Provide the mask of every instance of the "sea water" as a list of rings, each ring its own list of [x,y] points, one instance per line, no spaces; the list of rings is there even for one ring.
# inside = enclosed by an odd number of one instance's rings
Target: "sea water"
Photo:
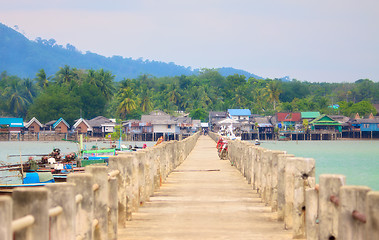
[[[79,153],[79,147],[78,143],[66,141],[5,141],[0,143],[0,166],[12,164],[18,164],[22,163],[27,162],[29,157],[23,155],[47,155],[52,152],[54,148],[58,148],[61,150],[61,154],[64,155],[73,152]],[[17,171],[7,172],[9,171],[0,171],[0,184],[6,184],[21,183],[21,174]],[[120,146],[118,141],[112,143],[108,141],[92,141],[90,142],[84,142],[83,146],[85,150],[90,150],[94,147],[101,148],[109,148],[113,145]],[[155,144],[155,142],[124,142],[120,143],[127,146],[132,145],[133,147],[137,145],[140,149],[145,143],[148,147]],[[33,158],[38,161],[43,156],[38,156]]]
[[[283,150],[290,154],[293,154],[297,157],[301,157],[314,158],[316,165],[316,179],[317,183],[320,174],[341,174],[346,176],[346,185],[356,185],[367,186],[376,191],[379,191],[379,141],[364,140],[356,141],[339,140],[337,141],[271,141],[261,142],[262,147],[273,150]]]

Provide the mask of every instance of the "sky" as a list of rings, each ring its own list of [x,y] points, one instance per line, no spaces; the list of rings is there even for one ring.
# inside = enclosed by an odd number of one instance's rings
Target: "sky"
[[[19,30],[32,40],[38,37],[45,39],[53,38],[61,45],[71,44],[83,52],[88,51],[106,56],[116,55],[136,59],[140,58],[166,62],[170,62],[187,67],[198,68],[208,68],[231,67],[244,70],[266,78],[277,78],[287,76],[301,81],[318,82],[353,82],[359,79],[367,78],[379,82],[379,0],[214,0],[46,0],[0,0],[0,22],[10,27],[17,25]]]

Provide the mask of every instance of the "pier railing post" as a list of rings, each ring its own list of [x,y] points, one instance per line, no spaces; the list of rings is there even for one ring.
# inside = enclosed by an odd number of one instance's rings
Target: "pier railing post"
[[[93,239],[93,227],[92,223],[94,218],[94,195],[93,188],[94,182],[92,174],[86,173],[72,173],[67,176],[67,182],[75,184],[75,188],[76,216],[76,222],[80,223],[80,227],[76,227],[76,238],[89,239]]]
[[[11,229],[12,221],[12,198],[8,196],[0,196],[0,223],[1,221],[0,228],[0,239],[7,240],[11,240],[12,238],[12,227]]]
[[[287,180],[291,181],[291,183],[286,185],[286,205],[288,209],[286,207],[286,212],[289,216],[285,216],[289,227],[292,227],[293,231],[293,238],[304,238],[306,229],[305,217],[306,211],[305,194],[306,188],[314,188],[315,184],[315,160],[311,158],[287,158],[286,170]],[[288,196],[292,195],[292,197]]]
[[[284,220],[285,197],[285,167],[287,159],[287,158],[294,157],[294,155],[292,154],[279,154],[277,157],[277,208],[277,214],[279,222]]]
[[[284,151],[271,151],[269,162],[269,169],[268,186],[268,195],[267,199],[268,203],[271,207],[272,211],[275,212],[277,211],[277,196],[278,176],[278,156],[287,153]]]
[[[345,185],[345,176],[341,175],[321,174],[319,177],[319,239],[338,239],[338,203],[339,191],[341,186]]]
[[[257,147],[257,156],[255,159],[255,189],[256,189],[258,194],[261,196],[262,190],[262,159],[264,154],[267,150],[263,148],[259,147]]]
[[[115,177],[108,177],[108,206],[109,210],[108,215],[108,239],[112,240],[116,240],[117,239],[118,227],[118,199],[117,195],[118,187],[118,180],[117,176],[113,176]]]
[[[58,207],[62,207],[62,212],[57,216],[50,216],[50,235],[55,237],[53,239],[62,240],[71,239],[75,239],[76,217],[76,206],[74,189],[75,185],[71,183],[54,183],[48,184],[46,186],[49,192],[49,210]]]
[[[113,157],[109,158],[108,167],[110,171],[118,170],[119,174],[114,178],[117,178],[117,187],[118,209],[118,222],[121,227],[125,226],[127,221],[131,220],[132,214],[130,203],[131,197],[131,175],[128,171],[128,167],[132,160],[132,153],[124,153],[117,156],[118,157]]]
[[[374,240],[379,238],[379,191],[372,191],[367,194],[366,207],[366,214],[367,218],[366,227],[366,239],[369,240]]]
[[[21,187],[23,188],[14,189],[12,194],[13,202],[13,220],[21,218],[27,215],[32,215],[34,218],[34,223],[29,227],[16,232],[14,234],[15,239],[21,240],[28,239],[49,240],[49,227],[48,204],[48,192],[46,188],[40,187],[33,188]]]
[[[365,222],[363,222],[353,218],[352,213],[354,212],[358,212],[365,215],[366,207],[366,198],[367,194],[370,190],[370,188],[363,186],[341,186],[339,193],[340,201],[340,205],[338,223],[338,238],[346,240],[361,240],[365,239]]]
[[[146,193],[146,183],[145,176],[147,171],[145,163],[145,153],[143,152],[135,152],[134,155],[136,160],[138,164],[138,168],[137,172],[138,176],[138,195],[139,203],[138,207],[143,205],[147,200]]]
[[[108,202],[109,196],[108,175],[107,168],[108,167],[104,166],[89,165],[85,167],[85,171],[93,175],[94,183],[93,187],[94,195],[94,220],[98,222],[98,224],[94,224],[94,239],[99,239],[104,240],[108,239]],[[117,198],[117,193],[114,193],[114,198]],[[94,187],[97,185],[99,187]]]
[[[315,188],[308,188],[307,190],[306,188],[305,199],[306,203],[305,208],[306,212],[305,216],[306,220],[306,236],[307,240],[318,240],[318,227],[319,227],[317,222],[318,220],[318,190]]]

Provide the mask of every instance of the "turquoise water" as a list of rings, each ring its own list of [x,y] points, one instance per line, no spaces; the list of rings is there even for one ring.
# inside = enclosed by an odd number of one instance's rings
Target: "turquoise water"
[[[360,185],[367,186],[374,190],[379,191],[379,141],[343,141],[272,141],[262,142],[261,146],[268,149],[277,150],[284,150],[298,157],[307,157],[314,158],[316,162],[316,174],[317,182],[319,174],[341,174],[346,176],[346,185]]]

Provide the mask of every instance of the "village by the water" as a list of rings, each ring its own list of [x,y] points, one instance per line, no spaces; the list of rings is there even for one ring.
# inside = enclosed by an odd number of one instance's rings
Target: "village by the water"
[[[379,117],[372,114],[363,119],[357,114],[352,118],[340,115],[328,115],[317,112],[280,112],[272,116],[261,116],[253,113],[248,109],[229,109],[224,112],[209,112],[208,123],[193,119],[187,114],[178,111],[173,115],[157,110],[136,120],[118,121],[101,116],[90,119],[79,118],[72,127],[62,118],[42,124],[35,116],[27,122],[22,118],[0,118],[0,140],[4,142],[41,144],[48,142],[56,142],[51,152],[23,153],[8,153],[7,159],[16,159],[10,162],[1,161],[0,209],[2,213],[1,239],[36,239],[136,239],[138,234],[133,219],[139,220],[138,210],[144,212],[144,206],[151,208],[154,198],[160,199],[160,191],[164,192],[165,181],[170,182],[170,176],[182,171],[193,172],[192,167],[180,170],[186,161],[201,161],[194,165],[200,168],[207,160],[223,166],[214,166],[215,170],[201,169],[196,171],[225,171],[225,167],[235,169],[246,182],[239,183],[247,186],[254,195],[252,199],[258,199],[258,212],[270,213],[270,220],[264,226],[271,226],[274,235],[258,239],[375,239],[379,234],[378,214],[379,206],[379,193],[366,186],[347,186],[345,175],[333,174],[315,175],[316,161],[312,158],[304,158],[284,151],[265,148],[265,144],[276,142],[301,142],[372,141],[379,138]],[[63,152],[58,146],[68,142],[78,145],[77,152]],[[37,229],[41,229],[55,236],[42,238]],[[200,150],[200,156],[194,158],[191,154],[208,145],[212,149]],[[18,182],[6,181],[16,174]],[[224,185],[219,193],[222,200],[223,191],[229,191]],[[145,227],[137,226],[148,235],[150,230]],[[99,211],[99,206],[108,206],[105,212]],[[252,212],[262,222],[265,217]],[[28,230],[33,238],[23,238]],[[235,198],[247,198],[241,192]],[[208,156],[209,150],[215,154]]]

